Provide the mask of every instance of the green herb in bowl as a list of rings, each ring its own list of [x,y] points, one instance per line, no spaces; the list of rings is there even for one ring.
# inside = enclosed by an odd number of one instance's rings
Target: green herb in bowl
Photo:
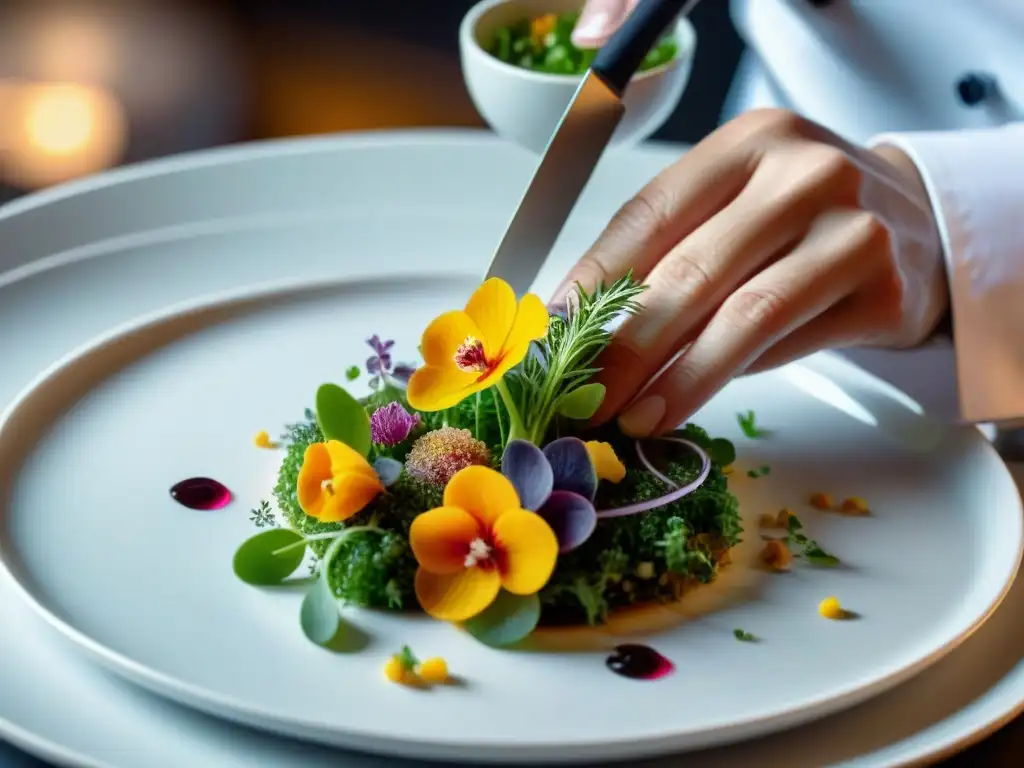
[[[517,23],[497,30],[488,48],[490,54],[505,63],[538,72],[566,75],[579,75],[585,73],[596,55],[595,49],[580,49],[572,43],[571,36],[579,17],[578,10],[559,14],[547,14],[530,19],[524,19]],[[641,72],[666,64],[678,54],[678,46],[672,36],[666,36],[647,54],[640,67]]]

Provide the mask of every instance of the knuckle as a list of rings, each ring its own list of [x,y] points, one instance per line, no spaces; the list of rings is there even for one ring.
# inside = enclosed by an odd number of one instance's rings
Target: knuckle
[[[662,231],[670,225],[672,217],[672,204],[671,195],[660,185],[650,184],[625,203],[614,215],[608,229],[631,238],[645,237]]]
[[[739,291],[727,300],[722,310],[725,321],[734,327],[741,328],[755,327],[770,335],[776,333],[784,326],[788,303],[779,292],[766,288],[748,288]]]
[[[660,281],[670,287],[672,294],[685,296],[689,299],[699,299],[714,288],[714,278],[710,270],[702,264],[700,260],[690,253],[680,252],[662,261],[659,265],[658,269]]]
[[[885,263],[889,263],[891,254],[891,235],[888,227],[880,218],[870,211],[860,211],[851,217],[848,229],[847,241],[853,250],[868,257],[880,259]]]
[[[737,126],[746,134],[769,134],[777,136],[793,135],[798,133],[803,121],[799,116],[788,110],[777,108],[757,108],[744,113],[736,119]]]

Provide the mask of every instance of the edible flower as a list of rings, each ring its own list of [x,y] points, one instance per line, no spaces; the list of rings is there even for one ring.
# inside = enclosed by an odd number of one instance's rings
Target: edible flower
[[[452,407],[470,395],[501,383],[503,375],[525,358],[532,342],[542,338],[547,332],[549,316],[543,302],[534,294],[527,294],[518,302],[512,288],[499,278],[491,278],[484,282],[471,297],[463,310],[455,310],[444,313],[431,322],[423,333],[421,347],[425,365],[414,372],[409,380],[407,394],[410,405],[418,411],[433,412]]]
[[[618,458],[612,446],[608,442],[594,441],[586,441],[585,446],[599,480],[606,480],[614,484],[621,482],[626,476],[626,468],[622,461]]]
[[[430,485],[445,486],[457,472],[469,466],[476,465],[488,466],[491,462],[491,454],[485,443],[475,438],[469,430],[452,427],[443,427],[420,436],[413,444],[412,448],[406,459],[406,470],[413,477]]]
[[[502,458],[502,471],[516,490],[524,508],[534,511],[549,524],[557,537],[560,552],[570,551],[584,543],[594,532],[598,518],[593,502],[596,494],[598,477],[585,444],[576,437],[564,437],[551,442],[542,450],[529,441],[517,439],[509,440]]]
[[[373,389],[379,389],[382,384],[386,384],[389,376],[406,383],[413,372],[413,367],[403,365],[393,366],[393,360],[391,354],[391,350],[394,345],[394,340],[382,341],[379,335],[375,334],[366,342],[375,353],[366,360],[366,370],[372,377],[369,381],[369,386]]]
[[[310,444],[306,449],[297,482],[297,497],[300,508],[308,515],[325,522],[340,522],[354,516],[385,489],[377,473],[362,455],[344,443],[336,440]]]
[[[421,422],[419,414],[414,415],[407,412],[400,402],[393,401],[374,411],[370,419],[371,438],[373,443],[390,447],[398,445],[405,441],[414,428]]]
[[[420,514],[412,522],[409,534],[410,546],[419,565],[414,583],[416,597],[424,611],[434,618],[454,622],[465,621],[484,611],[494,602],[502,588],[513,594],[523,596],[535,594],[548,583],[557,561],[558,542],[548,523],[537,514],[522,508],[516,489],[506,477],[489,467],[470,466],[455,474],[445,488],[442,506]]]

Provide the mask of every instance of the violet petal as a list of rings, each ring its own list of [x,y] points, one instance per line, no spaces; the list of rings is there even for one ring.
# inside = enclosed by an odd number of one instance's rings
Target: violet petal
[[[544,453],[550,463],[554,477],[554,488],[563,491],[571,491],[592,502],[596,494],[598,481],[595,469],[583,441],[574,437],[563,437],[553,441],[544,448]]]
[[[555,489],[537,513],[546,520],[554,532],[559,543],[559,552],[565,553],[585,543],[593,533],[597,523],[597,514],[593,505],[589,500],[573,492]]]
[[[366,371],[371,374],[376,374],[380,373],[381,363],[380,357],[375,355],[368,358],[366,362]]]
[[[373,467],[383,485],[387,487],[391,485],[398,480],[403,469],[403,463],[397,460],[389,457],[378,457],[373,463]]]
[[[531,442],[520,439],[513,439],[507,443],[502,458],[502,472],[510,481],[518,493],[521,505],[524,509],[535,511],[547,500],[552,491],[554,478],[551,466],[543,451]]]
[[[393,378],[403,382],[407,382],[415,371],[414,367],[400,364],[394,368],[392,374]]]

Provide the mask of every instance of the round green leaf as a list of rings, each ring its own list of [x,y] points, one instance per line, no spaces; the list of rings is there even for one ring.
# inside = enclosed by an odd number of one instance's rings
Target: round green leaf
[[[732,442],[724,438],[717,438],[711,440],[707,450],[710,457],[714,463],[721,467],[727,466],[733,463],[736,458],[736,451]]]
[[[337,440],[348,445],[365,457],[370,453],[371,441],[370,418],[362,404],[340,386],[328,383],[321,386],[316,393],[316,416],[318,424],[326,440]]]
[[[541,604],[537,595],[519,596],[503,590],[492,604],[480,614],[465,622],[464,627],[473,637],[487,645],[499,647],[513,644],[527,637],[538,624],[541,612]]]
[[[306,594],[302,602],[300,610],[300,622],[305,635],[313,642],[319,645],[324,645],[331,641],[337,633],[340,625],[340,617],[337,604],[325,579],[320,576]]]
[[[605,385],[594,382],[579,387],[565,394],[557,401],[556,408],[557,413],[571,419],[580,420],[590,419],[597,411],[603,401],[606,390]]]
[[[305,553],[304,538],[301,534],[287,528],[276,528],[258,534],[245,541],[236,552],[233,562],[234,572],[242,581],[252,585],[263,586],[278,584],[293,573],[301,563]]]

